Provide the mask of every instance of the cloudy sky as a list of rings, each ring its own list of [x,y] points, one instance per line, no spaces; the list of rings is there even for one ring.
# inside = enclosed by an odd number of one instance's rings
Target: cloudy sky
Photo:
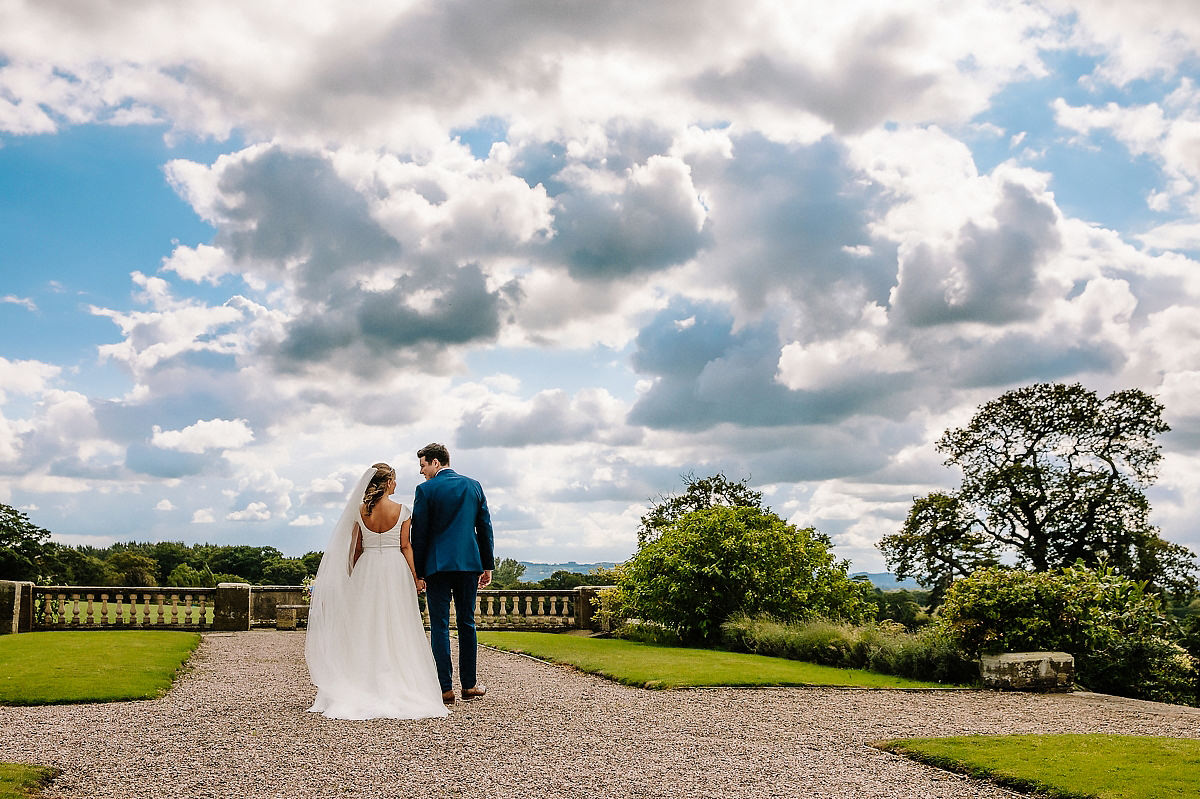
[[[1137,386],[1160,397],[1172,428],[1152,503],[1165,537],[1200,550],[1200,7],[1192,0],[898,1],[596,2],[589,0],[376,3],[278,2],[112,3],[0,0],[0,496],[70,544],[155,539],[274,545],[290,555],[321,548],[352,480],[376,459],[398,466],[403,500],[418,480],[414,450],[433,439],[447,442],[456,468],[483,481],[493,510],[499,555],[538,561],[624,560],[649,497],[677,489],[684,472],[747,476],[781,515],[829,533],[856,570],[884,567],[873,543],[898,527],[915,495],[956,484],[932,442],[1004,389],[1039,381],[1079,381],[1099,392]]]

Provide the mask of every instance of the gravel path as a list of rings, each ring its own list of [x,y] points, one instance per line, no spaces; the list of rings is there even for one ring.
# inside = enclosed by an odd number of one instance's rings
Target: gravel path
[[[154,701],[28,708],[0,707],[0,760],[41,763],[64,770],[46,795],[73,799],[213,797],[594,797],[855,797],[1012,797],[1009,792],[913,763],[867,746],[870,741],[891,737],[998,732],[1117,732],[1200,738],[1200,710],[1084,694],[1064,695],[804,689],[648,691],[630,688],[516,655],[480,649],[480,681],[491,688],[486,699],[456,704],[450,718],[428,721],[335,721],[304,712],[314,696],[303,661],[303,633],[257,632],[206,635],[188,669],[166,697]]]

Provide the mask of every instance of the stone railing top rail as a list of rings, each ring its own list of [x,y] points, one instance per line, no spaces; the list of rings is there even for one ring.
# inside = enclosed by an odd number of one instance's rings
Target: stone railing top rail
[[[40,593],[48,592],[69,593],[183,593],[214,592],[216,587],[160,586],[117,586],[33,585],[33,591]],[[596,590],[612,586],[581,586],[577,588],[565,589],[497,589],[489,588],[481,589],[480,593],[511,595],[541,595],[545,596],[573,594],[582,589]],[[257,585],[245,583],[221,583],[220,586],[240,586],[247,585],[254,591],[303,591],[303,585]]]
[[[158,587],[152,586],[48,586],[34,585],[32,590],[36,593],[107,593],[111,594],[120,593],[159,593],[164,594],[187,593],[208,593],[215,592],[216,588],[169,586]]]

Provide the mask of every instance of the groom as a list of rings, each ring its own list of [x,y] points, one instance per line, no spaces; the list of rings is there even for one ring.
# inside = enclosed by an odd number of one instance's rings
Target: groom
[[[477,591],[490,583],[494,564],[492,524],[483,491],[479,483],[450,469],[450,455],[444,444],[432,443],[418,450],[419,468],[426,481],[417,486],[413,503],[410,536],[417,576],[426,581],[432,649],[445,704],[454,703],[449,632],[449,611],[451,599],[455,603],[459,644],[459,676],[463,700],[484,696],[487,688],[476,684],[477,644],[474,614]]]

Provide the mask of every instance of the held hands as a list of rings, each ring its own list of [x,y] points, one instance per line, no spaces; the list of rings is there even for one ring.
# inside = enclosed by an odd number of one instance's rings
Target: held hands
[[[420,578],[416,578],[415,581],[416,589],[418,593],[423,593],[426,589],[426,581]]]
[[[481,575],[479,579],[478,585],[481,590],[491,583],[492,577],[492,570],[486,570]]]

